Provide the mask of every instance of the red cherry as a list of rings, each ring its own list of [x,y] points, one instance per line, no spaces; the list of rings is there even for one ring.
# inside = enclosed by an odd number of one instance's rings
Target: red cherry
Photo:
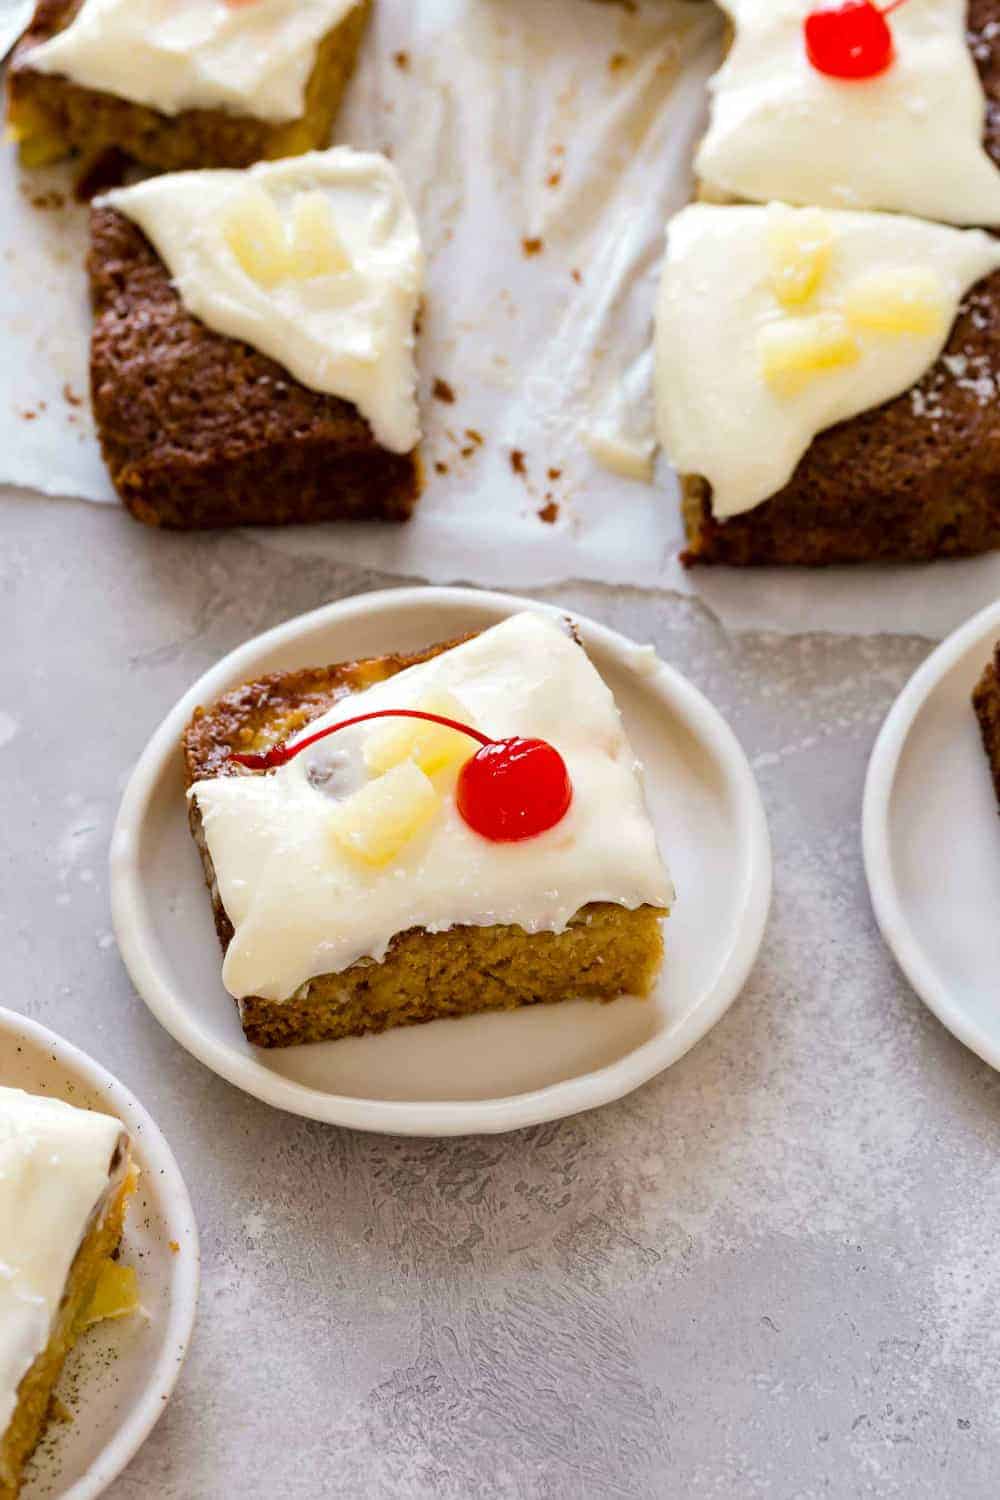
[[[462,767],[456,789],[456,803],[465,822],[484,838],[494,842],[514,842],[540,835],[561,821],[572,803],[573,789],[566,765],[558,751],[544,740],[515,737],[498,742],[457,721],[424,711],[388,709],[361,715],[333,724],[291,745],[281,744],[266,752],[233,754],[230,760],[250,770],[265,771],[282,766],[319,741],[356,724],[389,717],[411,718],[436,723],[468,735],[479,742],[480,748]]]
[[[515,842],[537,836],[559,823],[570,807],[573,795],[572,784],[563,758],[553,746],[542,740],[516,737],[486,744],[461,769],[456,790],[457,806],[466,823],[484,838],[494,842]]]
[[[894,57],[893,37],[885,16],[895,5],[880,10],[869,0],[843,0],[838,4],[820,5],[809,13],[804,21],[805,45],[810,62],[821,73],[836,78],[856,80],[876,77],[890,66]]]

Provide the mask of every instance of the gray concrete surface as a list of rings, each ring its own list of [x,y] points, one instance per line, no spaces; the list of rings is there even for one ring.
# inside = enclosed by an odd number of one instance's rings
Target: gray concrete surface
[[[193,1349],[174,1401],[109,1500],[319,1500],[323,1496],[411,1500],[736,1500],[863,1496],[992,1500],[1000,1490],[1000,1259],[1000,1080],[933,1021],[896,970],[874,927],[862,871],[858,820],[866,761],[881,719],[930,644],[916,639],[727,638],[699,605],[619,590],[565,587],[547,595],[658,645],[729,717],[758,769],[776,845],[776,905],[753,980],[723,1022],[683,1062],[627,1100],[588,1116],[502,1138],[433,1143],[366,1137],[279,1115],[220,1081],[172,1042],[133,993],[111,940],[104,858],[119,792],[152,727],[191,680],[235,644],[298,611],[394,580],[285,558],[246,536],[177,537],[146,532],[113,510],[9,496],[0,500],[0,940],[9,962],[4,998],[94,1053],[148,1103],[174,1146],[192,1193],[204,1241],[204,1289]]]

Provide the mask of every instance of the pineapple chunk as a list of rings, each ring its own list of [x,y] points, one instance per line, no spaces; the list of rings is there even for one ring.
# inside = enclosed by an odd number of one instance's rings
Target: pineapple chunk
[[[136,1311],[139,1306],[136,1270],[109,1259],[102,1264],[92,1295],[81,1316],[80,1325],[81,1329],[106,1320],[122,1318]]]
[[[329,197],[321,191],[299,193],[293,202],[292,215],[292,259],[295,277],[305,279],[344,272],[351,268],[351,259],[336,229]]]
[[[777,299],[786,307],[799,307],[813,296],[827,272],[833,243],[833,229],[828,217],[821,209],[809,208],[798,210],[776,207],[769,212],[768,243],[771,285]]]
[[[386,720],[369,735],[364,751],[365,764],[372,775],[380,775],[405,760],[412,760],[428,777],[463,762],[475,753],[476,746],[469,736],[443,726],[412,719]],[[466,723],[470,722],[468,712],[457,698],[446,692],[430,694],[413,706],[418,710],[439,715]]]
[[[248,185],[228,206],[225,217],[224,231],[226,242],[247,275],[263,287],[270,288],[289,275],[292,268],[288,244],[281,216],[272,198],[261,188]]]
[[[843,303],[845,315],[853,327],[892,336],[913,335],[943,335],[946,330],[948,304],[944,285],[938,273],[929,267],[896,266],[874,269],[855,280],[847,289]]]
[[[759,331],[757,345],[761,371],[765,380],[781,395],[793,396],[817,376],[854,364],[860,356],[860,349],[844,317],[837,313],[824,312],[812,316],[784,319],[764,325]]]
[[[441,798],[424,772],[412,760],[404,760],[337,806],[332,814],[331,827],[333,837],[344,850],[360,861],[375,868],[384,867],[396,858],[408,842],[429,824],[441,807]]]

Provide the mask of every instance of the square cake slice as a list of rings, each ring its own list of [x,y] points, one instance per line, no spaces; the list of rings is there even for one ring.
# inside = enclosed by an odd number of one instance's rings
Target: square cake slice
[[[611,693],[567,627],[553,617],[526,612],[467,640],[413,653],[275,675],[246,685],[196,713],[184,737],[191,828],[201,853],[225,960],[222,973],[249,1042],[266,1047],[340,1038],[439,1018],[581,997],[602,1000],[648,993],[662,960],[661,922],[673,895],[644,804],[638,768]]]
[[[420,492],[414,341],[424,265],[418,230],[397,173],[383,157],[339,148],[239,172],[184,173],[163,176],[110,194],[93,206],[89,268],[94,315],[91,355],[91,392],[97,431],[114,486],[133,517],[152,525],[185,529],[363,519],[402,521],[409,517]]]
[[[173,0],[167,9],[156,0],[39,0],[32,22],[14,52],[8,71],[8,125],[25,165],[43,165],[76,151],[89,161],[113,149],[153,168],[172,170],[205,167],[238,167],[325,147],[364,34],[371,0],[225,0]]]
[[[129,1139],[118,1120],[13,1088],[0,1087],[0,1438],[0,1500],[16,1500],[25,1465],[44,1430],[54,1389],[67,1355],[92,1316],[96,1291],[115,1279],[125,1283],[134,1273],[110,1266],[120,1242],[127,1202],[136,1182]]]
[[[892,215],[789,208],[696,204],[672,220],[657,316],[657,394],[661,440],[681,476],[687,564],[820,565],[877,561],[925,561],[1000,548],[1000,245],[990,236]]]
[[[997,797],[1000,803],[1000,643],[997,643],[992,660],[985,669],[973,695],[973,705],[979,722],[984,746],[990,766]]]

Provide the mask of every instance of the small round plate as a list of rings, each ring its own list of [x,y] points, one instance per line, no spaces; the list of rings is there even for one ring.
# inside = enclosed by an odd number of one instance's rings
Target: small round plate
[[[971,696],[1000,636],[1000,602],[985,609],[945,641],[916,672],[891,710],[878,737],[867,774],[863,819],[865,868],[874,909],[883,936],[913,988],[952,1033],[996,1069],[1000,1063],[1000,818]]]
[[[135,1196],[130,1201],[123,1241],[123,1261],[137,1267],[142,1313],[91,1328],[69,1356],[58,1390],[74,1418],[71,1423],[51,1422],[28,1468],[20,1500],[95,1500],[125,1468],[158,1420],[175,1385],[189,1342],[195,1315],[199,1280],[199,1252],[197,1231],[188,1195],[172,1153],[151,1117],[121,1083],[78,1049],[38,1024],[0,1007],[0,1084],[63,1099],[74,1105],[98,1110],[118,1117],[130,1135],[141,1174]]]
[[[423,587],[363,595],[292,620],[232,653],[194,685],[153,735],[126,790],[111,846],[112,913],[121,953],[139,993],[172,1036],[223,1077],[265,1101],[304,1116],[371,1131],[429,1136],[503,1131],[562,1117],[622,1097],[678,1059],[719,1019],[743,985],[762,941],[772,887],[769,839],[760,797],[745,756],[724,720],[684,678],[623,637],[591,621],[573,616],[589,655],[615,694],[645,771],[649,809],[679,893],[666,927],[667,959],[652,1000],[623,999],[604,1006],[579,1001],[397,1029],[377,1036],[270,1051],[252,1049],[242,1036],[235,1005],[221,985],[221,960],[199,862],[187,825],[180,737],[194,709],[260,673],[408,650],[489,626],[520,610],[544,608],[533,601],[477,590]]]

